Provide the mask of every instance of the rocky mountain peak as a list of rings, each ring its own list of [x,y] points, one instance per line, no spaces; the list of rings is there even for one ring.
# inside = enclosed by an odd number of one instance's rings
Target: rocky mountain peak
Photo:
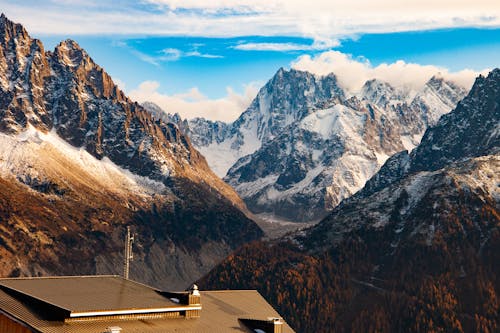
[[[257,95],[245,112],[241,114],[239,118],[230,124],[198,120],[192,120],[189,124],[191,136],[196,146],[207,158],[212,168],[220,177],[224,176],[232,165],[239,159],[254,152],[271,140],[279,136],[283,129],[304,118],[310,113],[311,108],[320,103],[335,99],[344,99],[344,91],[340,87],[334,74],[323,76],[318,76],[311,73],[294,69],[288,70],[281,67],[277,72],[259,91]],[[206,133],[206,138],[192,133]]]
[[[189,136],[192,141],[193,139],[192,135],[196,135],[196,132],[191,132],[188,123],[191,122],[195,123],[198,121],[204,121],[208,123],[212,123],[213,122],[198,118],[193,119],[188,122],[188,120],[183,119],[179,113],[172,114],[163,109],[156,104],[152,102],[147,101],[140,104],[146,110],[152,115],[154,119],[163,121],[166,123],[171,123],[177,125],[180,131]]]
[[[110,77],[75,41],[67,40],[60,43],[53,52],[45,52],[41,42],[30,38],[22,27],[7,20],[4,15],[1,20],[4,38],[0,45],[0,207],[9,207],[0,212],[0,219],[7,228],[0,230],[1,274],[32,275],[43,274],[94,274],[115,266],[113,256],[121,257],[116,241],[124,224],[136,225],[146,253],[156,253],[153,259],[143,255],[146,275],[139,278],[145,282],[158,281],[170,276],[174,282],[191,281],[211,267],[233,248],[263,235],[258,226],[245,216],[246,207],[234,190],[212,173],[205,160],[175,124],[154,117],[138,104],[131,101],[119,90]],[[55,254],[28,236],[15,240],[23,249],[5,248],[5,239],[12,239],[17,230],[16,221],[22,221],[30,231],[41,235],[57,248]],[[118,232],[102,247],[96,245],[101,235],[111,230]],[[90,264],[76,269],[72,263],[75,258]],[[170,270],[174,267],[182,267],[174,272],[154,272],[156,266]],[[74,247],[87,247],[84,254]],[[106,263],[95,259],[101,256]]]
[[[440,73],[436,73],[438,74],[433,75],[427,82],[426,84],[430,86],[434,86],[438,87],[438,86],[442,85],[445,80],[442,74]]]
[[[283,67],[280,67],[277,72],[276,71],[275,77],[284,77],[288,71]],[[296,71],[293,69],[289,70],[292,71]]]
[[[82,94],[86,94],[86,89],[90,89],[93,95],[97,97],[112,98],[122,102],[128,102],[127,98],[124,94],[114,83],[109,75],[98,65],[97,65],[84,49],[74,40],[68,39],[59,44],[51,54],[51,61],[58,80],[70,80],[74,79],[72,84],[76,85]]]
[[[154,119],[139,105],[130,101],[114,83],[105,70],[96,64],[88,54],[76,41],[68,39],[60,43],[53,52],[44,52],[43,47],[39,41],[29,39],[28,49],[20,51],[18,42],[8,43],[0,55],[0,79],[1,83],[0,100],[0,131],[11,133],[22,132],[30,125],[44,132],[54,129],[60,137],[76,147],[81,147],[97,158],[107,157],[119,165],[125,166],[131,171],[163,181],[171,175],[180,173],[194,177],[199,177],[199,171],[210,173],[205,162],[191,145],[188,138],[181,134],[176,125],[168,124],[160,119]],[[24,35],[25,31],[21,25],[13,23],[3,17],[4,30],[8,32],[13,29]]]
[[[500,120],[499,106],[500,102],[500,71],[496,68],[485,78],[481,76],[477,79],[468,95],[457,106],[455,110],[441,117],[436,126],[429,129],[425,134],[420,145],[412,154],[413,163],[412,170],[432,170],[442,168],[447,164],[462,158],[476,157],[492,153],[500,147],[500,132],[499,128]]]
[[[278,134],[277,131],[306,116],[309,108],[318,103],[336,97],[344,98],[344,92],[339,86],[336,78],[333,74],[326,76],[317,76],[311,73],[294,69],[287,70],[281,67],[276,74],[272,77],[260,91],[247,110],[234,123],[235,131],[239,131],[242,127],[251,128],[255,122],[257,126],[257,139],[261,142],[265,142]]]
[[[40,40],[32,39],[21,25],[8,20],[4,15],[0,20],[0,131],[12,133],[18,132],[30,124],[45,131],[49,128],[50,118],[44,103],[43,88],[50,73],[46,54]]]
[[[30,38],[27,32],[21,24],[15,23],[11,21],[2,13],[0,16],[0,35],[4,41],[16,38],[20,40],[24,40]]]
[[[462,87],[449,80],[447,80],[439,74],[437,74],[429,79],[421,90],[417,92],[412,101],[410,106],[411,108],[421,110],[421,117],[423,122],[426,126],[435,125],[441,116],[447,113],[456,106],[459,101],[466,95],[467,91]],[[434,107],[430,109],[429,105],[433,105]]]
[[[76,41],[68,39],[56,46],[54,53],[57,59],[69,66],[72,67],[78,66],[86,64],[91,65],[95,65],[88,54],[80,47]]]
[[[19,67],[25,67],[21,59],[29,54],[33,43],[36,45],[42,44],[38,41],[32,39],[22,25],[11,21],[3,14],[0,18],[0,55],[9,59],[4,59],[4,62],[21,62]],[[3,69],[6,70],[5,66]]]
[[[474,94],[479,91],[484,89],[490,89],[500,78],[500,68],[494,68],[486,77],[483,75],[479,75],[476,79],[474,84],[470,92],[470,94]],[[489,87],[485,88],[485,86]]]
[[[360,93],[360,97],[363,98],[376,105],[386,106],[387,104],[395,93],[395,88],[388,83],[377,79],[372,79],[367,81],[366,81],[362,88]]]
[[[55,50],[51,54],[51,58],[54,63],[59,66],[65,67],[65,70],[68,70],[72,72],[80,72],[80,74],[94,70],[103,71],[101,67],[96,64],[84,49],[81,48],[79,44],[75,40],[67,39],[56,46]]]
[[[419,146],[413,150],[409,156],[405,153],[398,154],[386,162],[377,175],[368,181],[361,194],[365,196],[370,194],[395,182],[409,174],[422,171],[432,171],[440,169],[452,163],[471,158],[498,153],[500,149],[500,113],[499,109],[500,101],[500,69],[493,69],[487,77],[479,76],[467,96],[459,102],[453,111],[442,116],[436,125],[427,129]],[[441,80],[442,84],[438,87],[450,88],[450,83]]]
[[[441,94],[451,99],[454,99],[457,91],[464,92],[465,94],[465,89],[457,85],[453,82],[444,78],[440,73],[438,73],[430,78],[426,83],[425,87],[432,89],[432,90]]]

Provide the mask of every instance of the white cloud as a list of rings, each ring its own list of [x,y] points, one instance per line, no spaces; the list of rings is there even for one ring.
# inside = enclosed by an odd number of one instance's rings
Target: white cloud
[[[451,72],[445,68],[429,65],[422,65],[411,63],[407,63],[401,60],[388,64],[384,63],[374,67],[365,59],[354,59],[349,55],[336,51],[326,51],[314,57],[307,55],[302,56],[292,63],[292,67],[296,69],[306,71],[320,75],[326,75],[333,72],[337,77],[341,86],[352,92],[357,92],[367,80],[375,78],[388,82],[395,86],[404,86],[415,89],[419,89],[434,75],[438,74],[457,83],[465,88],[470,88],[475,78],[480,73],[486,74],[489,70],[485,70],[478,72],[467,69],[456,72]]]
[[[156,58],[160,61],[176,61],[181,58],[182,54],[182,51],[178,49],[172,48],[166,48],[162,50],[161,51],[161,56],[160,56]]]
[[[219,58],[223,58],[223,56],[203,53],[200,53],[198,50],[199,45],[193,45],[193,50],[185,52],[179,49],[173,48],[165,48],[156,54],[151,55],[140,51],[129,45],[123,41],[113,41],[113,46],[124,48],[126,49],[141,60],[155,66],[159,66],[163,62],[169,62],[176,61],[184,57],[190,57],[209,58],[214,59]]]
[[[494,8],[496,3],[494,0],[479,0],[472,3],[466,0],[405,0],[403,5],[400,0],[352,0],[348,1],[340,0],[318,0],[310,1],[306,4],[301,0],[213,0],[209,1],[189,0],[146,0],[146,2],[166,7],[173,10],[182,9],[203,10],[207,12],[227,12],[228,10],[251,13],[254,12],[275,12],[280,11],[284,13],[300,13],[303,15],[312,14],[321,15],[320,18],[335,12],[345,14],[352,14],[358,12],[365,11],[372,15],[376,13],[391,12],[407,12],[417,14],[420,12],[430,12],[443,10],[447,10],[453,12],[467,10],[478,10],[486,8]]]
[[[199,51],[195,50],[196,51],[192,51],[184,53],[184,56],[189,57],[194,57],[207,58],[214,59],[221,58],[225,58],[221,55],[217,55],[204,53],[200,53]]]
[[[184,118],[188,118],[203,117],[207,119],[229,122],[234,120],[248,107],[258,91],[259,86],[255,83],[247,84],[243,94],[239,94],[229,87],[226,90],[226,96],[218,99],[209,99],[199,91],[196,87],[182,93],[171,95],[166,94],[159,91],[160,85],[157,81],[145,81],[135,89],[129,93],[130,97],[140,103],[147,101],[154,102],[169,113],[178,113]]]
[[[445,68],[428,65],[422,65],[400,61],[388,64],[381,64],[373,67],[367,59],[354,59],[349,55],[336,51],[326,51],[314,57],[305,54],[292,63],[293,68],[306,71],[320,75],[335,73],[341,86],[352,93],[359,91],[364,83],[368,80],[375,78],[388,82],[395,86],[403,86],[413,89],[419,89],[434,75],[440,75],[468,89],[479,74],[487,74],[488,70],[479,72],[468,69],[456,72],[451,72]],[[161,92],[159,81],[145,81],[128,93],[131,98],[141,103],[147,101],[154,102],[169,113],[178,113],[184,118],[203,117],[207,119],[229,122],[234,121],[250,104],[255,97],[262,84],[253,83],[246,85],[243,94],[238,94],[229,86],[226,90],[226,96],[218,99],[210,99],[202,93],[195,87],[184,92],[171,95]]]
[[[340,45],[339,40],[328,40],[325,39],[321,40],[317,40],[312,44],[285,43],[240,43],[232,48],[245,51],[275,51],[279,52],[294,51],[305,51],[324,50],[332,48]]]
[[[92,2],[61,0],[57,3],[30,1],[17,2],[0,0],[2,10],[10,18],[23,23],[31,32],[39,34],[113,34],[180,35],[216,37],[261,35],[266,36],[296,36],[323,39],[335,38],[358,33],[372,33],[475,26],[484,27],[500,27],[500,7],[497,0],[407,0],[403,2],[399,0],[322,0],[310,1],[306,4],[301,0],[213,0],[209,1],[189,0],[173,0],[123,1],[118,7],[106,2]]]
[[[305,50],[310,46],[304,44],[288,43],[244,43],[236,45],[232,48],[245,51],[290,51]]]

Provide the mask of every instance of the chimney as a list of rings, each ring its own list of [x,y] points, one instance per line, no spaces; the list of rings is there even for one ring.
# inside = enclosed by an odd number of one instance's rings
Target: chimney
[[[188,305],[201,305],[201,296],[197,285],[193,284],[189,289],[188,298]],[[195,318],[200,317],[200,310],[193,310],[189,311],[186,311],[186,318]]]
[[[273,333],[282,333],[283,329],[283,322],[282,318],[268,318],[268,321],[273,324],[272,325]]]

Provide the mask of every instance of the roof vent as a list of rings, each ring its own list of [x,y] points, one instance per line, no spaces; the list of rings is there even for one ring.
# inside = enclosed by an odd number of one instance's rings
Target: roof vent
[[[283,333],[283,326],[284,322],[283,322],[282,318],[276,317],[269,317],[265,320],[254,319],[238,318],[242,323],[256,333]]]
[[[122,329],[121,327],[117,326],[109,326],[111,327],[107,327],[105,333],[121,333]]]

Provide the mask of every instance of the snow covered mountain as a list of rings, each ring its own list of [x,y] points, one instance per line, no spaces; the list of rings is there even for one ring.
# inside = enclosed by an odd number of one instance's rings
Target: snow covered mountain
[[[441,117],[437,124],[427,130],[420,144],[411,153],[403,152],[391,157],[376,175],[368,182],[363,190],[345,200],[317,225],[277,240],[248,245],[229,257],[201,281],[205,286],[219,288],[258,288],[297,330],[331,332],[371,331],[390,332],[454,331],[459,332],[497,331],[500,326],[498,314],[500,242],[500,111],[500,69],[495,69],[486,77],[479,77],[469,93],[451,112]],[[305,320],[313,313],[315,321]]]
[[[393,87],[389,84],[375,79],[367,81],[359,94],[352,96],[338,85],[334,74],[323,77],[300,71],[281,69],[260,91],[250,107],[234,123],[226,125],[199,119],[187,122],[193,144],[205,155],[210,166],[221,176],[228,170],[224,180],[235,188],[252,212],[294,221],[308,221],[320,218],[340,202],[362,188],[365,183],[392,154],[407,149],[411,149],[417,145],[427,126],[434,124],[441,115],[450,111],[465,94],[464,89],[438,76],[433,76],[420,91],[410,91],[402,87]]]
[[[389,226],[394,229],[394,236],[399,239],[403,230],[406,237],[415,237],[421,234],[433,237],[436,225],[428,219],[440,221],[440,215],[449,214],[449,207],[460,203],[464,212],[469,211],[469,215],[475,219],[474,225],[466,225],[463,229],[474,228],[479,231],[485,226],[481,222],[482,214],[476,213],[470,208],[486,202],[496,210],[500,209],[500,107],[500,69],[495,69],[486,77],[479,76],[468,95],[461,101],[453,111],[441,117],[437,124],[427,130],[420,144],[409,155],[406,151],[392,156],[374,177],[369,180],[363,190],[347,200],[316,228],[314,239],[323,238],[325,246],[333,241],[329,235],[337,239],[357,228],[369,226],[369,228],[385,228]],[[426,226],[414,225],[409,229],[409,221],[416,218]],[[465,202],[463,197],[476,196],[480,201]],[[342,223],[336,216],[342,211]],[[481,238],[486,238],[487,232],[481,232]],[[349,206],[356,206],[357,210],[351,210]]]
[[[249,108],[233,123],[227,124],[199,119],[181,121],[180,125],[191,138],[193,143],[207,159],[211,168],[237,191],[253,213],[294,221],[308,221],[321,218],[341,201],[359,190],[390,156],[405,149],[410,150],[418,144],[427,126],[435,124],[441,115],[450,111],[465,94],[465,89],[436,75],[429,80],[420,91],[411,91],[402,87],[393,87],[389,84],[375,79],[367,81],[360,92],[352,97],[340,87],[334,74],[323,77],[300,71],[280,69],[272,79],[261,89]],[[152,112],[158,112],[151,106]]]
[[[288,127],[283,129],[282,134],[269,141],[253,154],[239,160],[229,171],[224,179],[236,189],[253,212],[271,214],[288,219],[310,220],[320,218],[344,199],[350,196],[363,187],[365,183],[391,155],[405,149],[412,149],[419,141],[427,126],[432,125],[439,115],[451,110],[465,93],[464,89],[442,79],[433,77],[423,88],[412,96],[383,82],[372,80],[366,83],[360,95],[344,99],[340,95],[332,100],[324,101],[308,108],[308,114]]]
[[[0,188],[0,251],[2,258],[1,275],[120,273],[121,235],[125,225],[132,225],[142,240],[142,247],[138,254],[137,269],[132,275],[143,281],[156,284],[168,282],[175,288],[188,283],[207,270],[235,247],[262,236],[260,228],[245,216],[246,207],[233,189],[212,173],[205,160],[175,124],[154,117],[141,106],[127,98],[111,79],[75,41],[62,41],[53,52],[46,52],[41,42],[31,38],[23,27],[10,21],[3,14],[0,18],[0,177],[2,184]]]
[[[500,79],[500,69],[494,69],[487,77],[479,76],[466,98],[459,102],[454,112],[442,116],[435,126],[426,131],[421,143],[416,149],[411,152],[404,151],[391,157],[385,164],[377,175],[368,181],[361,194],[368,195],[402,178],[409,173],[419,171],[431,171],[439,169],[451,163],[468,158],[498,153],[500,149],[500,113],[498,108],[500,92],[498,83]]]
[[[344,94],[333,74],[321,77],[305,72],[293,70],[288,71],[281,68],[267,84],[261,88],[258,94],[246,111],[235,121],[230,124],[215,122],[200,118],[186,121],[189,128],[187,132],[195,146],[206,158],[213,171],[222,178],[231,166],[240,158],[256,151],[264,144],[279,135],[286,127],[303,118],[309,111],[309,107],[318,103]]]

